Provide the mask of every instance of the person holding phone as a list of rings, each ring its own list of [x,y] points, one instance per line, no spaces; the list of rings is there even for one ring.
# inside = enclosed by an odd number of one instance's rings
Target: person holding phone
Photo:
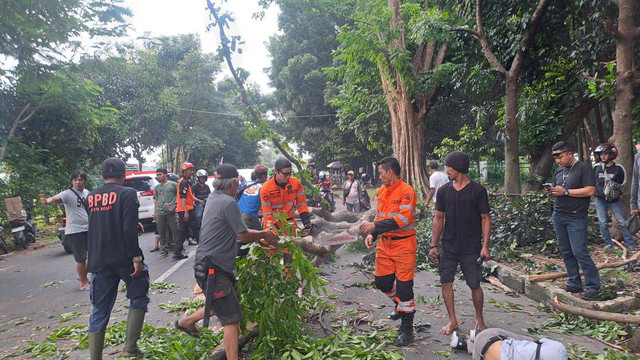
[[[596,176],[591,166],[575,159],[571,145],[563,140],[552,146],[552,155],[559,166],[555,171],[553,186],[548,188],[546,192],[554,197],[554,201],[552,219],[560,250],[568,275],[565,291],[573,293],[583,293],[582,283],[579,270],[582,269],[585,279],[586,291],[581,297],[585,300],[597,300],[596,294],[600,287],[599,271],[589,254],[587,247],[587,215],[591,197],[595,192]]]

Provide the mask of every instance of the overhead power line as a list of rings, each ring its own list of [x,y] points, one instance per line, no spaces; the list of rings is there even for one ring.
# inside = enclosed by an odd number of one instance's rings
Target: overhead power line
[[[177,108],[178,110],[189,111],[199,113],[218,115],[229,116],[241,116],[241,114],[227,113],[222,113],[210,111],[191,109],[181,108]],[[287,118],[301,118],[320,117],[324,117],[337,116],[337,114],[320,114],[318,115],[296,115],[284,116]]]

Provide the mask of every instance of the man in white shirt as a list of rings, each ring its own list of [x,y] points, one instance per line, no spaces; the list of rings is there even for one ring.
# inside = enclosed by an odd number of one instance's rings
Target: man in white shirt
[[[71,175],[70,180],[72,184],[69,188],[47,199],[44,194],[39,194],[40,200],[43,205],[49,205],[55,203],[63,203],[65,208],[65,212],[67,219],[65,229],[65,235],[71,247],[74,258],[77,264],[77,268],[78,278],[81,283],[80,290],[85,291],[89,291],[90,285],[87,275],[87,245],[88,215],[84,206],[89,191],[85,189],[87,178],[86,174],[82,171],[75,170]]]
[[[429,178],[430,192],[426,204],[427,208],[433,198],[434,206],[436,202],[435,195],[439,187],[449,182],[447,175],[442,172],[438,171],[438,162],[434,160],[430,162],[429,167],[431,174]]]

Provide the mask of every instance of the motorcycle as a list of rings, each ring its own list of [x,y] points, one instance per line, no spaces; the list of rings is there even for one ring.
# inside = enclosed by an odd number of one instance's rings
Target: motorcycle
[[[72,250],[70,245],[65,234],[66,221],[67,219],[65,215],[64,214],[61,218],[60,224],[58,230],[58,236],[66,253],[71,254],[72,254]]]
[[[1,251],[5,254],[7,254],[9,251],[6,243],[3,238],[1,234],[0,235],[0,251]],[[2,232],[3,228],[4,227],[0,226],[0,233]]]
[[[36,239],[36,226],[34,221],[31,216],[30,212],[26,211],[26,219],[22,218],[16,219],[10,221],[11,231],[14,237],[14,242],[16,246],[20,246],[26,249],[29,243],[34,243]]]

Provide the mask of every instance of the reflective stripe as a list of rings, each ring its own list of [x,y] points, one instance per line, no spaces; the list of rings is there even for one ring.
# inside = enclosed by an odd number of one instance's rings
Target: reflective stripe
[[[410,230],[414,229],[414,225],[416,224],[411,224],[409,225],[408,225],[399,229],[395,230],[394,231],[394,232],[399,231]]]
[[[274,214],[271,212],[267,212],[269,213],[263,213],[263,217],[266,216],[270,216]]]
[[[304,191],[299,191],[301,192],[298,192],[296,196],[299,197],[304,195]]]
[[[415,304],[414,299],[411,299],[407,301],[402,301],[401,302],[399,298],[397,298],[398,305],[397,306],[397,310],[400,312],[411,313],[415,311]]]
[[[386,215],[388,215],[388,217],[393,217],[399,214],[398,212],[390,212]]]
[[[262,200],[261,205],[266,206],[264,205],[269,206],[273,205],[270,203],[272,202],[267,202],[263,201]]]
[[[284,204],[279,204],[277,205],[273,205],[272,208],[275,209],[279,209],[284,207]]]
[[[409,205],[402,205],[398,208],[401,209],[409,209],[413,211],[414,207],[413,209],[413,206]]]
[[[386,295],[393,301],[395,301],[396,295],[395,288],[391,290],[393,291],[388,293],[385,292]]]
[[[378,217],[385,217],[386,215],[386,213],[384,212],[380,212],[378,215]]]
[[[293,201],[286,203],[286,206],[292,206],[296,203]]]
[[[406,217],[401,214],[397,214],[398,218],[400,218],[403,222],[405,224],[409,224],[408,219],[407,221]]]

